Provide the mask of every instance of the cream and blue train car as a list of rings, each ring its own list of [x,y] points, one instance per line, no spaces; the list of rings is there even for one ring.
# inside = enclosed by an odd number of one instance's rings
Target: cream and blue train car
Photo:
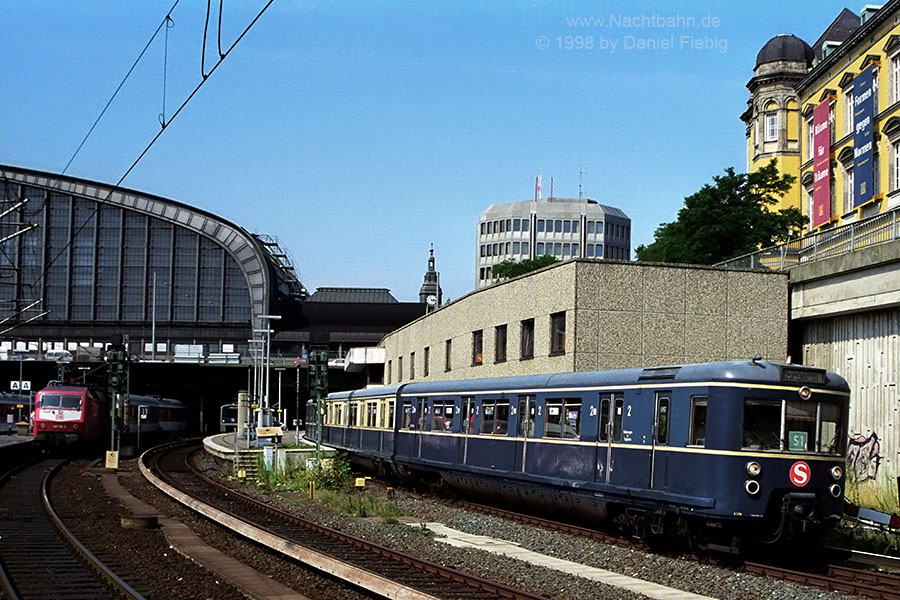
[[[734,549],[737,538],[772,542],[825,531],[842,516],[849,390],[845,379],[826,370],[753,360],[618,370],[455,381],[422,382],[332,394],[323,402],[322,442],[398,474],[447,485],[461,492],[533,508],[568,519],[611,520],[635,534],[689,535],[701,545]]]

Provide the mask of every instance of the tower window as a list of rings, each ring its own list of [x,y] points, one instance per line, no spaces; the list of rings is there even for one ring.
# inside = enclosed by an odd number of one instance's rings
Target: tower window
[[[766,125],[765,130],[765,141],[776,141],[778,136],[778,116],[776,112],[770,112],[765,114],[765,121]]]

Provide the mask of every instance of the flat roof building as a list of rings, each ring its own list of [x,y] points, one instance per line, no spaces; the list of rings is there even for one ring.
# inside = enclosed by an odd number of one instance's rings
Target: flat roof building
[[[491,205],[482,215],[477,226],[476,243],[476,290],[496,282],[492,267],[506,260],[522,261],[548,255],[564,260],[575,258],[630,260],[630,218],[620,209],[600,204],[593,200],[582,198],[550,198]]]

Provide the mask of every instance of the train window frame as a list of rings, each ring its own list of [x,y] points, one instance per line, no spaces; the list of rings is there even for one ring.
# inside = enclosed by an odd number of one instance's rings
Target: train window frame
[[[435,399],[432,402],[431,411],[432,431],[451,431],[453,424],[453,408],[454,404],[453,400]],[[447,413],[448,407],[450,410],[449,420]]]
[[[614,407],[612,423],[612,438],[613,442],[621,442],[624,430],[625,404],[624,395],[616,394],[614,397]]]
[[[602,393],[604,394],[600,394],[600,400],[599,404],[600,416],[598,427],[598,440],[602,442],[609,442],[611,432],[610,425],[612,421],[610,417],[611,414],[610,409],[613,399],[613,394]]]
[[[483,399],[481,403],[481,421],[479,434],[484,435],[507,436],[509,431],[510,401],[503,399]],[[505,413],[505,419],[500,419]]]
[[[517,437],[527,438],[531,438],[535,437],[535,430],[534,426],[536,409],[536,395],[519,395],[518,400],[516,433]]]
[[[543,437],[554,439],[580,439],[581,427],[583,412],[583,403],[581,398],[553,398],[547,397],[545,401],[545,413]],[[575,412],[574,424],[571,424],[572,430],[571,435],[569,428],[573,418],[571,413]],[[552,429],[552,425],[559,427],[555,433]]]
[[[349,427],[356,427],[360,424],[358,420],[360,411],[359,408],[360,402],[354,401],[350,402],[349,413]]]
[[[691,399],[691,416],[688,442],[687,446],[698,447],[705,447],[705,438],[708,410],[708,396],[693,396]],[[697,424],[702,420],[702,425]]]
[[[741,449],[747,451],[772,453],[785,452],[803,454],[844,455],[846,433],[840,428],[844,418],[843,408],[834,402],[778,399],[766,399],[746,397],[743,404]],[[777,435],[777,445],[773,439],[766,443],[748,443],[748,423],[756,426],[749,432],[759,440],[763,439],[759,434],[759,410],[748,411],[748,407],[758,407],[767,406],[769,413],[769,437]],[[823,450],[823,414],[831,418],[827,422],[834,424],[834,430],[830,435],[829,447]],[[776,409],[778,418],[776,435],[774,417]]]
[[[841,426],[844,420],[843,410],[841,406],[831,403],[819,402],[818,437],[816,447],[818,453],[829,454],[836,454],[845,455],[846,449],[847,434],[843,431]],[[836,414],[834,431],[829,435],[823,433],[823,428],[825,421],[823,408],[833,409]],[[822,450],[822,441],[828,435],[833,442],[830,446],[829,450]]]
[[[377,427],[378,417],[378,400],[369,400],[365,402],[366,412],[366,427],[373,428]]]
[[[416,400],[417,415],[416,424],[417,425],[416,429],[420,431],[430,431],[430,418],[429,403],[427,399],[423,397],[417,397]]]
[[[474,396],[462,396],[460,401],[462,413],[460,430],[465,434],[473,433],[472,430],[474,427],[475,401]]]
[[[399,430],[416,430],[416,406],[412,399],[403,400],[401,404],[402,411],[398,416],[399,426],[400,424]]]
[[[665,392],[657,392],[656,412],[655,421],[656,428],[655,445],[668,445],[669,424],[671,413],[671,393],[667,391]]]

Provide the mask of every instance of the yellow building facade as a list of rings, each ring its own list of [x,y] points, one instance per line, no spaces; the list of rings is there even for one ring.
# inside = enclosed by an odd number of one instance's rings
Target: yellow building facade
[[[765,44],[758,54],[753,77],[748,84],[750,95],[747,109],[741,117],[746,126],[748,171],[753,171],[775,159],[780,171],[796,176],[795,184],[776,209],[794,205],[810,218],[809,231],[824,230],[863,219],[900,207],[900,0],[893,0],[880,7],[866,6],[859,15],[845,8],[812,46],[793,35],[778,35]],[[859,94],[864,85],[872,88],[864,99],[871,103],[865,111]],[[820,134],[828,137],[816,138],[817,124]]]

